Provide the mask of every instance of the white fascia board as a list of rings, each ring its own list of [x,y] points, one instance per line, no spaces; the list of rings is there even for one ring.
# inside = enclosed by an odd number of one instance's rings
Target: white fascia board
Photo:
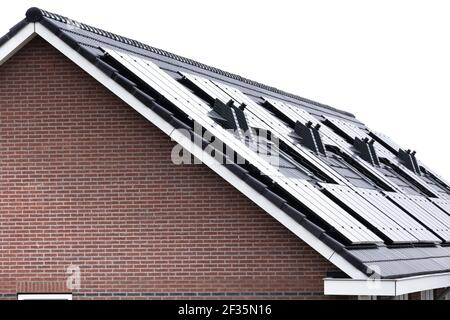
[[[23,28],[19,32],[6,42],[0,47],[0,67],[4,63],[32,39],[36,36],[34,28],[34,23],[30,23]]]
[[[163,119],[113,80],[106,75],[94,65],[66,44],[46,28],[37,22],[35,28],[36,33],[48,42],[82,69],[89,74],[144,117],[150,122],[199,159],[215,172],[254,202],[316,251],[349,276],[356,279],[364,279],[368,276],[352,265],[332,249],[276,206],[245,183],[208,153],[204,151]]]
[[[409,293],[448,287],[450,286],[450,273],[444,273],[442,274],[426,275],[422,276],[400,279],[397,280],[396,284],[396,289],[397,295],[400,295]]]
[[[17,300],[72,300],[72,294],[18,294]]]
[[[441,274],[433,274],[413,277],[394,279],[368,279],[364,280],[354,279],[336,279],[328,278],[324,279],[324,291],[325,295],[360,295],[383,296],[398,296],[411,293],[441,288],[450,287],[450,273],[443,273]]]
[[[35,23],[35,32],[64,55],[103,85],[122,100],[128,104],[134,109],[148,120],[153,123],[166,134],[170,136],[174,128],[136,98],[104,73],[80,54],[74,50],[41,24],[39,23]]]
[[[395,281],[378,279],[339,279],[325,278],[324,281],[324,293],[325,295],[366,296],[388,296],[395,295]]]

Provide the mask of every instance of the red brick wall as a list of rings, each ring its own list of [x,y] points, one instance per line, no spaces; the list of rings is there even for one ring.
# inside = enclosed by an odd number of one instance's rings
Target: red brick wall
[[[81,289],[74,291],[75,298],[158,298],[183,294],[185,298],[220,297],[232,297],[275,298],[322,298],[323,285],[322,278],[334,267],[276,221],[203,165],[174,166],[169,159],[174,143],[155,127],[41,39],[37,37],[0,68],[0,154],[1,158],[0,193],[0,297],[13,298],[17,292],[66,292],[66,267],[77,264],[81,271]]]

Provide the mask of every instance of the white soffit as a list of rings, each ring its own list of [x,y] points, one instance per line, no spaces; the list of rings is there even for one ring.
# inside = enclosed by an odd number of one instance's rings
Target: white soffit
[[[4,63],[32,39],[35,37],[34,24],[30,23],[21,30],[13,37],[10,39],[0,47],[0,66]]]
[[[338,279],[328,278],[324,279],[324,293],[327,295],[344,295],[397,296],[417,292],[447,287],[450,287],[450,273],[443,273],[441,274],[435,274],[397,279],[367,279],[363,280],[355,279]]]

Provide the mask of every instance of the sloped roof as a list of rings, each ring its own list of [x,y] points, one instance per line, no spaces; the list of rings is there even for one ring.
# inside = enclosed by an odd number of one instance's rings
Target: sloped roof
[[[33,7],[26,13],[26,18],[0,39],[0,46],[12,38],[29,23],[38,23],[42,25],[175,128],[189,130],[189,137],[194,140],[194,122],[203,123],[205,128],[246,160],[243,164],[225,163],[226,168],[263,198],[282,211],[307,230],[318,240],[367,276],[375,274],[383,278],[398,278],[416,275],[450,272],[450,187],[445,181],[418,160],[414,152],[398,147],[390,138],[369,129],[351,114],[218,69],[76,21]],[[280,150],[285,166],[272,166],[245,144],[243,139],[224,132],[225,115],[231,108],[236,115],[242,110],[243,119],[227,121],[236,127],[242,124],[256,130],[265,130],[280,139]],[[201,148],[205,149],[208,144],[200,139]],[[233,105],[227,105],[228,100],[233,101]]]

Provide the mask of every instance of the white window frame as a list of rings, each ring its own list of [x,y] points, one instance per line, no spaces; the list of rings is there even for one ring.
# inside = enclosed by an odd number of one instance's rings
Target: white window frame
[[[377,300],[377,296],[363,295],[359,296],[358,295],[358,300]]]
[[[434,300],[434,290],[427,290],[425,291],[421,291],[421,300]]]
[[[72,300],[72,294],[18,294],[17,297],[18,300]]]
[[[444,297],[443,301],[444,300],[450,300],[450,292],[448,292]]]

